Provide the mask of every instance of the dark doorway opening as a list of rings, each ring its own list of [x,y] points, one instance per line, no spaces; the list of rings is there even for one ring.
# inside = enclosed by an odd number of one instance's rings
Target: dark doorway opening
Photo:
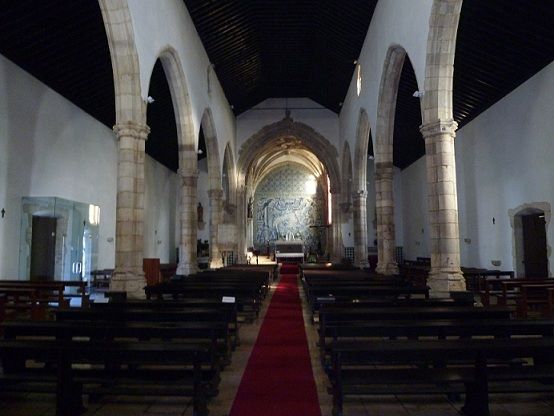
[[[31,263],[30,268],[30,281],[40,281],[53,280],[55,272],[55,251],[57,218],[51,217],[33,216],[32,221]]]
[[[522,216],[523,236],[523,260],[526,277],[548,277],[548,272],[547,243],[546,236],[546,226],[544,213],[537,213]]]

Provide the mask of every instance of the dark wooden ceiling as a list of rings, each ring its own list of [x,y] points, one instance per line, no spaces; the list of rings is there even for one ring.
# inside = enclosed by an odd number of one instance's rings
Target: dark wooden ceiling
[[[338,114],[353,73],[353,62],[358,56],[377,1],[370,0],[184,0],[229,101],[237,115],[268,97],[308,97]],[[0,0],[0,53],[24,69],[109,127],[115,123],[114,94],[110,56],[101,14],[96,0]],[[458,34],[454,79],[454,117],[461,127],[554,60],[554,0],[464,0]],[[163,69],[158,64],[153,72],[149,92],[156,100],[148,110],[148,122],[152,131],[147,143],[149,154],[176,171],[176,133],[173,110]],[[420,118],[419,100],[411,96],[416,89],[413,71],[408,62],[402,70],[395,123],[395,164],[403,169],[424,154],[419,130]]]
[[[377,0],[351,0],[347,2],[336,0],[184,0],[221,83],[237,115],[269,97],[308,97],[338,114],[353,73],[354,61],[358,58]]]

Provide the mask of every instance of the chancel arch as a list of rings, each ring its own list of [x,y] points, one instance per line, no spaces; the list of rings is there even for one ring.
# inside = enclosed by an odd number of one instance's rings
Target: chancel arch
[[[247,230],[247,233],[241,233],[239,245],[239,261],[248,246],[252,246],[254,238],[253,215],[252,205],[256,188],[260,182],[269,172],[286,163],[293,163],[300,164],[308,170],[317,181],[318,186],[328,190],[326,203],[327,215],[333,217],[325,219],[325,223],[312,225],[329,230],[326,237],[328,254],[333,258],[341,256],[340,249],[335,242],[340,234],[339,204],[340,200],[340,180],[337,150],[327,139],[306,124],[293,121],[289,116],[282,120],[265,127],[252,136],[243,144],[239,153],[238,171],[237,216],[239,229]]]

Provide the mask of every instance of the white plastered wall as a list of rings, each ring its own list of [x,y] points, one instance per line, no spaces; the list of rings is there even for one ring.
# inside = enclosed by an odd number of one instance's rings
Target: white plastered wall
[[[547,203],[554,205],[554,117],[554,100],[554,62],[537,74],[458,131],[455,139],[461,258],[461,266],[508,270],[515,270],[514,258],[514,235],[510,222],[509,211],[525,204]],[[406,250],[411,254],[408,258],[414,258],[419,254],[428,254],[428,227],[425,227],[425,240],[421,238],[420,225],[428,223],[425,177],[425,158],[421,158],[402,172],[404,188],[403,197]],[[554,228],[551,224],[547,230],[547,242],[552,248],[554,240]],[[551,275],[554,269],[554,260],[551,254],[549,268]],[[501,260],[501,266],[493,266],[491,260]],[[415,246],[416,241],[422,241],[422,246]],[[425,217],[422,221],[420,215]]]
[[[0,56],[0,87],[3,93],[0,97],[0,209],[5,208],[5,217],[0,219],[0,278],[20,278],[18,269],[19,251],[21,198],[25,196],[54,196],[100,206],[101,212],[100,216],[98,268],[113,268],[115,260],[115,225],[117,162],[117,150],[114,132],[2,56]],[[176,211],[173,199],[178,198],[174,191],[178,179],[176,175],[147,156],[145,166],[146,181],[145,212],[147,219],[154,217],[156,221],[145,221],[145,254],[160,254],[161,259],[171,259],[171,241],[175,239],[175,231],[171,229],[171,213]],[[149,244],[150,237],[157,228],[160,243],[154,251]]]
[[[356,81],[354,73],[340,113],[340,136],[349,142],[351,149],[356,149],[356,137],[360,111],[363,107],[367,113],[374,142],[376,137],[375,133],[379,95],[383,69],[388,50],[391,46],[399,45],[405,49],[411,61],[419,88],[422,89],[424,79],[429,21],[433,0],[380,0],[376,7],[358,61],[361,65],[362,71],[362,89],[359,98],[356,92]]]
[[[400,46],[405,49],[414,69],[419,89],[423,88],[429,21],[433,0],[427,0],[381,0],[376,7],[358,61],[361,65],[362,85],[360,96],[357,96],[355,73],[354,73],[339,116],[340,136],[349,142],[349,146],[354,152],[358,151],[357,142],[357,132],[360,112],[363,108],[367,112],[373,139],[373,149],[377,149],[375,143],[379,94],[385,61],[389,47]],[[404,225],[402,213],[404,209],[402,202],[402,178],[398,175],[399,171],[395,169],[394,189],[395,205],[395,237],[397,246],[404,246]],[[371,248],[376,237],[372,224],[375,206],[373,161],[369,162],[366,180],[367,184],[368,244]],[[343,235],[347,235],[351,230],[343,228]]]
[[[194,124],[195,140],[198,144],[198,135],[204,110],[210,107],[217,136],[220,161],[222,167],[225,145],[230,141],[234,144],[235,127],[234,122],[235,118],[214,71],[210,75],[210,92],[208,92],[208,69],[210,62],[189,14],[182,0],[166,0],[162,1],[140,0],[128,0],[129,9],[131,14],[137,52],[139,59],[141,87],[143,98],[147,95],[152,69],[161,52],[169,47],[173,48],[177,51],[186,81],[191,106],[192,120]]]
[[[541,71],[461,129],[456,135],[456,155],[462,265],[492,268],[491,260],[501,260],[501,270],[515,270],[513,259],[513,235],[508,210],[527,204],[544,202],[554,205],[554,106],[554,62]],[[551,247],[554,243],[554,229],[551,224],[547,230],[547,242]],[[551,275],[554,270],[554,260],[551,254],[549,268]],[[470,244],[463,240],[470,239]],[[494,216],[495,224],[491,223]]]
[[[424,157],[422,157],[401,172],[402,184],[402,200],[397,202],[401,205],[403,213],[402,222],[404,229],[403,237],[404,241],[403,250],[405,259],[414,260],[418,257],[430,257],[430,231],[428,210],[427,195],[426,162]]]
[[[144,231],[144,258],[159,258],[161,263],[174,263],[176,259],[176,248],[178,244],[175,231],[178,227],[179,221],[178,203],[180,192],[180,179],[178,175],[147,155],[145,161],[145,208]]]

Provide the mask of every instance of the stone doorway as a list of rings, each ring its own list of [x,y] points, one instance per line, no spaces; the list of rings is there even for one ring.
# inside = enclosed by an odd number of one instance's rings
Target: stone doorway
[[[547,230],[550,220],[551,212],[549,203],[538,203],[536,204],[527,204],[510,211],[510,217],[514,233],[514,268],[518,277],[546,277],[549,275],[548,264],[548,259],[551,251],[547,241]]]

